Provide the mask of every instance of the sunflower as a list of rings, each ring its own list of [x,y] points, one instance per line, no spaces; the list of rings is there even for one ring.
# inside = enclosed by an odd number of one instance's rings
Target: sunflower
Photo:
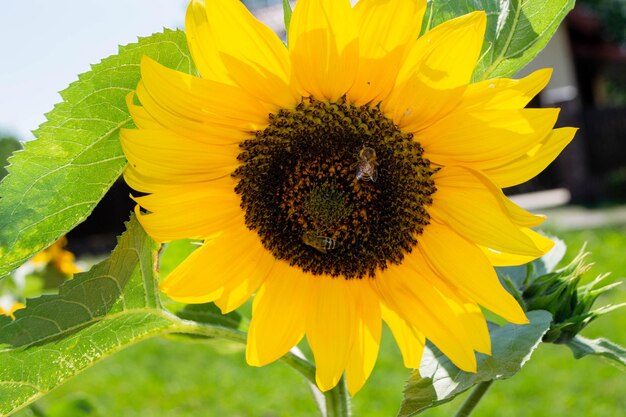
[[[81,272],[81,269],[75,264],[75,255],[71,252],[65,249],[68,243],[67,238],[63,236],[46,249],[40,252],[31,259],[31,261],[37,268],[43,268],[50,263],[57,271],[66,276],[72,276],[76,273]]]
[[[500,189],[530,180],[553,160],[575,134],[572,128],[553,129],[559,109],[525,109],[526,104],[548,83],[551,70],[540,70],[521,80],[499,79],[470,83],[481,50],[486,23],[485,12],[471,13],[443,23],[419,37],[425,6],[424,0],[362,0],[352,8],[349,0],[298,0],[288,32],[288,47],[237,0],[193,1],[186,16],[187,40],[200,77],[171,70],[146,57],[141,62],[142,80],[126,101],[137,128],[122,131],[122,145],[129,163],[124,175],[131,187],[147,195],[136,197],[136,215],[147,232],[160,243],[183,238],[201,239],[204,243],[161,283],[161,289],[173,299],[188,303],[215,302],[226,314],[255,294],[246,355],[249,364],[260,367],[279,358],[306,336],[315,358],[317,385],[324,391],[334,387],[345,372],[350,393],[355,394],[369,377],[377,357],[383,319],[394,335],[407,367],[417,368],[426,338],[439,347],[461,370],[476,371],[475,351],[490,354],[490,339],[481,306],[516,324],[528,322],[522,309],[500,284],[492,266],[523,264],[546,253],[553,243],[530,229],[544,220],[509,202]]]
[[[13,320],[15,320],[15,312],[22,309],[26,307],[23,303],[17,301],[12,295],[8,294],[0,295],[0,315],[3,315],[9,317]]]

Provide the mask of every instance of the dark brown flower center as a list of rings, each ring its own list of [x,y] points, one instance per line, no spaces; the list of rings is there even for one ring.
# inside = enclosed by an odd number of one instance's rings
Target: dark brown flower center
[[[243,163],[233,174],[239,181],[235,191],[241,195],[247,228],[257,232],[263,245],[276,257],[311,273],[356,278],[375,275],[377,269],[385,269],[389,263],[399,263],[417,242],[416,238],[430,221],[426,210],[436,189],[432,177],[435,170],[423,156],[423,150],[410,134],[401,132],[378,108],[367,106],[357,107],[341,101],[333,103],[304,98],[295,110],[283,110],[271,115],[268,127],[255,133],[255,138],[243,141],[238,159]]]

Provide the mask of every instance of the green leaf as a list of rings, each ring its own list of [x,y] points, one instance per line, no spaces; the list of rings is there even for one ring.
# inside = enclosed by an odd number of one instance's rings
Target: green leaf
[[[566,344],[572,351],[575,358],[578,359],[588,355],[595,355],[602,356],[611,360],[620,365],[622,370],[626,370],[626,348],[612,342],[604,338],[590,339],[577,335]]]
[[[194,334],[205,338],[220,337],[239,343],[245,343],[245,334],[238,330],[241,318],[236,312],[222,316],[217,308],[208,305],[188,306],[178,318],[162,307],[156,276],[158,253],[158,246],[144,231],[134,216],[127,224],[127,230],[120,238],[110,258],[96,265],[88,272],[79,274],[60,286],[58,295],[47,295],[27,300],[25,309],[17,311],[15,320],[0,315],[0,415],[9,414],[27,405],[78,373],[122,349],[150,337],[173,334]]]
[[[120,47],[119,54],[104,59],[61,93],[63,100],[47,116],[47,120],[35,133],[37,140],[26,143],[24,151],[16,153],[10,158],[9,174],[0,185],[0,276],[4,275],[53,242],[86,218],[113,183],[120,175],[126,163],[119,141],[119,129],[133,125],[124,100],[127,94],[134,90],[140,78],[139,62],[143,55],[150,56],[168,67],[191,73],[194,69],[183,32],[167,30],[139,40],[138,43]]]
[[[175,268],[189,256],[192,252],[200,247],[201,242],[185,239],[172,241],[163,245],[160,258],[160,273],[163,277],[167,277]]]
[[[292,8],[290,4],[289,0],[283,0],[282,5],[283,3],[284,21],[287,37],[288,37],[292,12]]]
[[[242,316],[237,311],[233,311],[226,314],[222,314],[219,308],[213,303],[206,303],[202,304],[193,304],[187,305],[181,310],[176,313],[181,318],[201,323],[216,325],[229,328],[238,329],[242,321]]]
[[[407,417],[415,415],[427,409],[451,400],[459,394],[481,382],[509,378],[519,371],[524,364],[528,361],[532,353],[541,341],[542,337],[549,328],[552,317],[547,311],[532,311],[527,314],[531,324],[523,325],[517,325],[493,326],[490,330],[492,345],[492,356],[477,354],[478,373],[469,373],[460,370],[436,348],[431,345],[426,346],[419,371],[414,371],[405,388],[403,401],[398,416]]]
[[[0,343],[4,346],[0,351],[0,414],[4,415],[19,409],[43,395],[66,380],[100,360],[129,345],[150,337],[171,331],[178,319],[160,308],[156,279],[153,274],[157,246],[145,233],[134,218],[128,225],[128,231],[123,234],[110,258],[95,266],[88,272],[80,274],[60,287],[58,295],[47,295],[27,301],[26,308],[17,312],[15,322],[5,317],[0,318]]]
[[[549,1],[537,0],[430,0],[428,5],[423,24],[422,33],[445,21],[478,10],[485,10],[488,19],[485,37],[480,59],[473,76],[474,81],[500,77],[511,77],[538,54],[545,46],[569,11],[573,9],[576,0],[555,0]]]
[[[8,165],[8,159],[12,153],[23,148],[20,143],[17,139],[10,137],[0,137],[0,180],[2,180],[7,174],[6,166]]]

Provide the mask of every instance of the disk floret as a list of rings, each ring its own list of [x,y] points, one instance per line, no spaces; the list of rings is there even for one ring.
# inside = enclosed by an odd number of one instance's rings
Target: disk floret
[[[377,270],[384,270],[389,263],[400,263],[406,253],[411,251],[424,227],[430,222],[427,207],[432,203],[431,196],[436,190],[432,176],[435,170],[423,156],[423,150],[410,133],[404,133],[376,107],[351,105],[343,100],[331,103],[306,97],[294,110],[283,109],[269,116],[269,126],[254,133],[254,137],[241,143],[238,159],[242,163],[233,174],[239,181],[235,190],[240,195],[246,226],[258,234],[264,247],[274,255],[307,272],[352,278],[373,277]]]

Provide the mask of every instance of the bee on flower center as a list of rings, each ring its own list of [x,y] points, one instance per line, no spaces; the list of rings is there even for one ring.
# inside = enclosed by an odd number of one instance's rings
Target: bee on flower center
[[[376,153],[374,149],[370,147],[364,147],[359,151],[358,161],[356,165],[356,178],[360,180],[376,182],[378,176],[377,167],[378,163],[376,157]]]
[[[305,244],[314,248],[323,253],[336,248],[337,244],[336,240],[332,238],[318,235],[315,231],[305,231],[302,236],[302,240]]]

